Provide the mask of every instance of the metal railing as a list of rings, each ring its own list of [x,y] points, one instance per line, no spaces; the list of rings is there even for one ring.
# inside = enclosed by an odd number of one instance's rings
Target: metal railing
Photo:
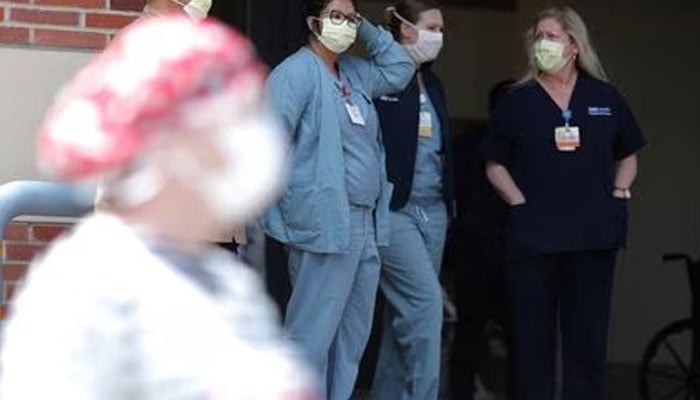
[[[2,245],[5,238],[5,231],[8,224],[14,219],[21,216],[46,217],[79,217],[91,211],[93,207],[90,200],[94,194],[89,191],[79,189],[74,186],[60,183],[41,181],[15,181],[0,185],[0,266],[5,258],[2,252]]]
[[[15,181],[0,185],[0,267],[4,262],[5,255],[4,250],[5,232],[7,227],[13,219],[21,216],[44,217],[80,217],[93,209],[91,200],[95,194],[85,190],[80,190],[73,186],[64,184],[42,181]],[[0,311],[0,328],[4,316]]]

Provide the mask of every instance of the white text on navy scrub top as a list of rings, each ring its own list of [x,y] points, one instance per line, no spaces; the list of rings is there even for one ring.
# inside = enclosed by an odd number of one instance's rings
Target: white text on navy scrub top
[[[612,116],[612,113],[611,108],[607,107],[588,107],[588,114],[591,116]]]

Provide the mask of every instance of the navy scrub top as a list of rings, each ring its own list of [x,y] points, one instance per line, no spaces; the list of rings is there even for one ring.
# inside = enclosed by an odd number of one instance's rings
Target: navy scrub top
[[[635,153],[647,143],[630,109],[623,97],[609,84],[580,73],[573,92],[569,108],[571,115],[570,125],[579,127],[581,146],[573,152],[560,152],[555,145],[555,128],[564,125],[563,112],[535,80],[515,87],[503,97],[494,113],[482,149],[486,159],[505,165],[526,198],[526,204],[511,208],[507,230],[509,259],[520,259],[538,255],[600,249],[615,249],[625,245],[627,230],[627,202],[613,197],[616,162]]]

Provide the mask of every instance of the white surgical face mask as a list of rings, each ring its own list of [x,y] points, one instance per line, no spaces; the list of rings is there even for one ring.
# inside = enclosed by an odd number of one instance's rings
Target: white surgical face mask
[[[537,67],[543,72],[554,73],[559,71],[566,66],[570,58],[564,56],[564,45],[556,41],[545,39],[540,39],[534,44],[533,51],[533,57]]]
[[[416,42],[411,44],[405,44],[404,47],[407,52],[418,65],[428,62],[434,61],[438,56],[443,45],[443,33],[439,32],[435,32],[423,29],[418,29],[418,38]]]
[[[217,218],[226,226],[234,226],[248,221],[270,204],[280,191],[285,180],[286,146],[279,126],[268,113],[255,117],[251,117],[221,132],[214,133],[214,140],[225,160],[225,167],[217,173],[205,175],[197,181],[193,181],[203,198]]]
[[[438,56],[443,46],[444,36],[442,32],[436,32],[420,28],[403,17],[395,11],[392,11],[395,17],[418,32],[418,37],[415,43],[408,44],[404,44],[404,47],[415,63],[419,65],[428,62],[434,61]]]
[[[319,34],[314,33],[320,42],[333,53],[340,54],[348,50],[356,40],[357,34],[357,27],[350,26],[347,20],[346,20],[339,24],[333,23],[330,17],[325,17],[319,20],[321,23],[321,33]]]
[[[143,156],[131,162],[129,174],[123,177],[106,176],[103,181],[107,188],[101,187],[99,192],[95,199],[97,204],[102,201],[103,197],[107,197],[119,207],[128,208],[132,208],[140,206],[151,200],[161,193],[165,183],[165,176],[162,170],[155,166],[152,159],[147,156]]]
[[[191,0],[188,4],[183,7],[184,12],[194,19],[201,20],[206,18],[212,6],[212,0]]]
[[[151,200],[162,191],[168,176],[176,177],[187,184],[197,192],[221,228],[229,229],[236,226],[240,226],[252,219],[265,209],[276,197],[281,190],[286,179],[286,143],[279,127],[269,113],[265,112],[248,118],[220,131],[211,133],[213,141],[223,159],[223,165],[216,171],[204,166],[194,155],[184,150],[172,153],[156,162],[152,155],[144,155],[132,165],[132,172],[125,178],[109,184],[109,196],[121,206],[131,208],[139,206]],[[193,134],[207,134],[202,132]]]
[[[169,0],[172,2],[182,7],[183,12],[184,12],[191,18],[197,20],[202,20],[206,18],[212,6],[212,0],[190,0],[190,3],[185,4],[184,0]],[[160,14],[147,5],[144,7],[143,14],[150,16],[156,16]]]

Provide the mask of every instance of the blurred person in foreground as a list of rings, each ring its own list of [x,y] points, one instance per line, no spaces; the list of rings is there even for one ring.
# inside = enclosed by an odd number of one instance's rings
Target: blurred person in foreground
[[[146,0],[142,12],[142,17],[156,17],[174,14],[184,14],[196,21],[202,20],[206,18],[212,6],[212,0]],[[98,179],[94,202],[95,209],[102,210],[107,206],[103,200],[104,188],[101,179]]]
[[[210,237],[210,241],[215,242],[221,247],[239,255],[239,258],[249,264],[253,264],[261,273],[262,263],[258,254],[263,251],[261,248],[262,244],[256,236],[257,232],[254,226],[250,226],[237,228],[231,232],[227,232]],[[142,14],[143,17],[157,17],[175,14],[183,14],[195,21],[200,21],[206,18],[213,5],[213,0],[146,0]],[[104,189],[100,179],[97,186],[94,207],[99,210],[104,210],[107,206],[103,200],[103,195]],[[258,241],[253,240],[249,240],[248,231],[253,232],[252,239],[258,239]]]
[[[258,273],[264,274],[264,260],[262,255],[264,251],[264,241],[260,238],[261,232],[255,224],[250,224],[210,237],[210,241],[215,242],[221,247],[237,254],[240,260],[255,268]],[[200,21],[208,17],[213,5],[213,0],[147,0],[143,10],[143,16],[150,17],[157,17],[177,13],[184,14],[193,20]],[[97,207],[105,207],[100,203],[96,202]]]
[[[267,112],[262,94],[265,72],[248,40],[214,20],[194,24],[189,18],[176,16],[140,20],[125,30],[64,89],[48,113],[40,131],[38,148],[40,167],[54,177],[68,182],[81,182],[103,175],[107,209],[82,220],[69,235],[59,240],[32,267],[5,332],[1,357],[0,398],[6,400],[49,399],[316,399],[315,383],[282,339],[274,310],[255,274],[206,242],[206,238],[242,225],[274,199],[283,182],[285,144]]]

